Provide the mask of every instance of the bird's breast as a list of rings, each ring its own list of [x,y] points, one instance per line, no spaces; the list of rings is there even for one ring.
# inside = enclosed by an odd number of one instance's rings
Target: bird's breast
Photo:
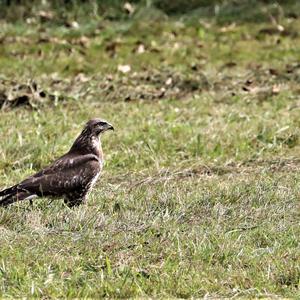
[[[91,190],[97,181],[100,174],[100,172],[97,172],[99,173],[95,175],[91,181],[89,185],[89,188],[87,189]]]

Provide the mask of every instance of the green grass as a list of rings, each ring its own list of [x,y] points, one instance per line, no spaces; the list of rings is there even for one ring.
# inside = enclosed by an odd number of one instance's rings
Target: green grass
[[[283,18],[280,22],[286,33],[265,34],[262,29],[275,27],[270,23],[248,23],[220,25],[213,18],[200,23],[193,18],[184,21],[179,18],[156,22],[136,20],[124,23],[103,21],[82,25],[78,29],[55,26],[2,23],[0,35],[4,38],[0,46],[1,90],[6,96],[6,102],[0,113],[0,186],[4,188],[33,173],[67,151],[87,120],[97,116],[109,120],[117,130],[105,134],[102,139],[106,162],[102,176],[90,196],[88,204],[70,210],[59,200],[40,199],[31,206],[25,202],[0,210],[0,298],[29,297],[58,298],[65,297],[181,297],[300,297],[300,249],[299,245],[300,227],[299,197],[300,193],[299,66],[300,39],[296,33],[300,23],[299,19]],[[12,107],[14,100],[26,94],[29,100],[28,105]],[[131,72],[124,74],[118,71],[118,65],[131,65]],[[143,44],[145,52],[136,54],[138,44]]]

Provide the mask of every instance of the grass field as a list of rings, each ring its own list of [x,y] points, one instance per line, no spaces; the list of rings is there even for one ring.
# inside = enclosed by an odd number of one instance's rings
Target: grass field
[[[31,206],[26,202],[0,209],[0,298],[31,297],[55,298],[68,297],[231,297],[300,297],[300,212],[299,208],[300,185],[300,62],[300,15],[285,13],[284,8],[277,7],[274,13],[264,9],[267,21],[218,23],[215,18],[177,17],[166,18],[154,10],[152,18],[142,17],[123,22],[98,19],[64,25],[51,23],[51,18],[44,23],[37,17],[23,22],[8,23],[1,20],[0,39],[0,129],[0,188],[4,188],[33,173],[67,151],[87,120],[93,117],[105,118],[114,125],[116,131],[105,134],[102,139],[106,162],[103,173],[91,195],[88,204],[72,209],[65,207],[62,201],[38,200]]]

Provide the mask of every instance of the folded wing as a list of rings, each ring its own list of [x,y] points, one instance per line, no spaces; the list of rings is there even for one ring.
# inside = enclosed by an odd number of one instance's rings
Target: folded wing
[[[0,192],[0,197],[5,197],[0,200],[0,206],[5,206],[14,202],[27,199],[33,196],[49,196],[58,197],[71,194],[80,191],[86,187],[100,171],[101,167],[97,156],[90,154],[77,156],[64,156],[56,161],[51,165],[16,185]]]

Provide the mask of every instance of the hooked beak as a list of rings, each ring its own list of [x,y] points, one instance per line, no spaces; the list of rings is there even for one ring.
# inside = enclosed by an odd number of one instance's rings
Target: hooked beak
[[[107,123],[106,128],[106,130],[113,130],[114,132],[114,128],[111,124]]]

